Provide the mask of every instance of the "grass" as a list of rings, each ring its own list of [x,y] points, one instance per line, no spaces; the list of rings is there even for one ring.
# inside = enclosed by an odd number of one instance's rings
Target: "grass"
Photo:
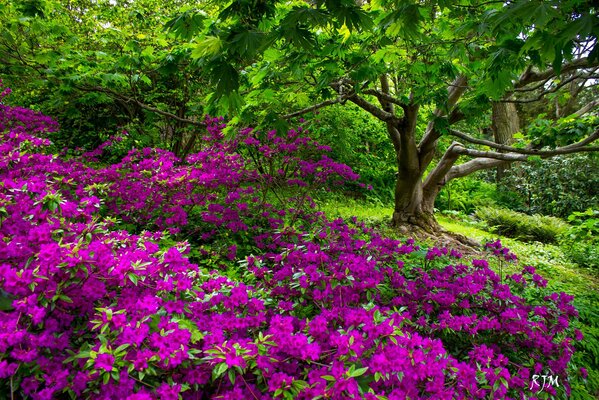
[[[337,200],[326,199],[317,203],[329,218],[342,218],[346,219],[354,216],[365,222],[375,222],[380,223],[387,219],[389,219],[393,211],[392,207],[387,207],[382,205],[372,204],[367,204],[348,198],[349,199]]]

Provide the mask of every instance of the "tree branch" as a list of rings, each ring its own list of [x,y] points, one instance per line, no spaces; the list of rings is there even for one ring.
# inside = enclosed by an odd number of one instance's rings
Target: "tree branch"
[[[500,166],[508,163],[507,161],[485,158],[476,158],[465,163],[458,165],[454,165],[449,171],[445,177],[445,184],[451,180],[456,178],[460,178],[471,174],[479,170],[488,169]]]
[[[541,91],[537,96],[525,99],[506,99],[500,100],[501,102],[520,103],[529,103],[538,101],[543,98],[546,94],[554,93],[567,84],[579,79],[583,80],[596,79],[599,77],[595,74],[595,70],[594,70],[587,74],[576,74],[560,82],[552,88],[545,90]],[[545,84],[552,78],[548,78],[547,80],[543,81],[541,85],[535,85],[534,88],[540,88]],[[520,91],[528,90],[528,88],[524,89],[520,89]]]
[[[395,115],[395,109],[394,104],[399,104],[402,108],[406,106],[399,103],[394,103],[395,98],[390,95],[391,91],[388,77],[385,73],[380,76],[381,92],[375,91],[381,95],[378,99],[380,104],[384,111]],[[401,153],[401,136],[396,126],[391,121],[387,121],[385,124],[390,139],[394,147],[396,155]]]
[[[500,144],[487,140],[474,138],[465,133],[453,129],[449,131],[451,135],[467,141],[471,143],[490,147],[499,150],[513,153],[546,157],[564,154],[568,154],[578,152],[584,152],[599,151],[599,147],[583,147],[586,145],[599,139],[599,130],[594,131],[593,133],[584,139],[576,143],[565,146],[552,150],[539,150],[528,148],[515,148],[511,146]]]
[[[510,153],[500,153],[489,151],[484,151],[466,148],[461,146],[457,146],[452,150],[456,153],[460,155],[466,155],[479,158],[489,158],[497,160],[510,161],[508,162],[517,161],[528,161],[528,156],[522,154]]]
[[[288,114],[283,115],[281,118],[286,120],[306,114],[327,106],[340,103],[345,99],[341,97],[334,99],[326,100],[322,102],[305,108]]]
[[[463,114],[457,112],[454,107],[467,88],[467,78],[463,75],[457,76],[448,89],[448,94],[446,110],[438,109],[435,110],[434,115],[437,117],[443,116],[448,112],[450,112],[450,118],[454,123],[463,118]],[[436,146],[437,140],[441,137],[441,133],[434,128],[434,121],[430,121],[427,126],[425,133],[418,146],[419,154],[421,158],[421,168],[425,168],[432,159],[433,154],[432,153]]]
[[[506,150],[516,150],[520,153],[513,152],[509,153],[502,153],[469,149],[458,143],[454,142],[446,152],[437,167],[427,177],[424,190],[428,191],[439,190],[439,187],[444,185],[452,179],[463,177],[480,170],[494,168],[511,162],[518,161],[524,162],[529,161],[529,156],[534,155],[544,157],[550,157],[580,152],[595,151],[599,151],[599,147],[583,147],[587,144],[599,139],[599,129],[591,135],[579,142],[548,151],[541,151],[530,149],[516,149],[509,146],[499,145],[493,142],[489,142],[497,148],[506,148]],[[448,165],[457,161],[456,154],[475,157],[476,158],[460,165],[453,165],[448,170]],[[474,139],[467,135],[468,139]],[[481,140],[475,139],[476,141],[481,142]],[[452,133],[457,132],[452,130]],[[446,171],[445,175],[442,174]]]
[[[456,147],[463,147],[459,142],[453,142],[445,152],[441,159],[436,166],[427,176],[424,182],[423,187],[424,197],[434,199],[442,186],[445,184],[445,177],[458,159],[460,155],[456,150]]]
[[[358,106],[371,114],[383,122],[387,122],[398,121],[398,118],[393,114],[385,111],[354,93],[350,96],[348,96],[348,100],[352,102]]]
[[[580,117],[593,110],[598,106],[599,106],[599,100],[594,100],[588,103],[577,111],[569,115],[576,117]]]
[[[515,89],[521,88],[531,83],[547,80],[558,75],[556,71],[552,68],[541,72],[535,72],[530,69],[523,74],[515,85]],[[590,63],[587,57],[583,57],[562,65],[560,73],[564,73],[578,69],[590,68],[598,66],[597,62]]]
[[[384,103],[382,102],[392,103],[399,106],[403,108],[407,105],[398,99],[388,94],[375,89],[368,89],[363,91],[362,92],[362,93],[375,96],[380,101],[378,102]]]
[[[105,88],[98,86],[91,87],[79,86],[75,87],[79,89],[85,91],[93,91],[105,93],[110,95],[116,98],[128,103],[132,102],[136,104],[143,109],[147,110],[174,120],[192,125],[204,127],[207,125],[203,122],[181,117],[169,112],[161,110],[157,108],[148,105],[136,99],[119,93],[110,89]]]

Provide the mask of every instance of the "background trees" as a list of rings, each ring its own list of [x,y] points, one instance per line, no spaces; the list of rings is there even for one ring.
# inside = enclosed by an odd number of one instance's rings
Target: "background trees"
[[[178,27],[190,20],[202,20],[202,14],[186,14],[179,1],[102,1],[15,1],[1,6],[2,32],[0,39],[0,70],[6,81],[21,97],[36,108],[60,117],[61,135],[54,138],[61,145],[93,147],[119,127],[126,127],[141,144],[160,144],[181,155],[193,145],[192,125],[202,126],[203,112],[203,98],[208,81],[196,71],[198,67],[188,60],[189,46],[176,38],[188,38],[183,30],[177,35],[167,33],[165,28],[173,14],[184,12],[169,24]]]

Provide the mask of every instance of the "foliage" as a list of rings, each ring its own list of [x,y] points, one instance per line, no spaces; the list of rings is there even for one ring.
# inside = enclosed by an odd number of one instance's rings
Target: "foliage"
[[[538,215],[531,216],[506,209],[487,207],[481,207],[476,210],[476,215],[487,223],[493,232],[510,237],[513,237],[528,241],[538,241],[544,243],[556,243],[561,235],[568,229],[568,225],[558,218]]]
[[[366,190],[356,187],[355,194],[363,196],[370,200],[387,204],[392,201],[396,170],[393,149],[388,139],[386,130],[383,124],[378,121],[371,119],[367,113],[355,106],[325,108],[310,121],[310,130],[313,136],[321,142],[330,146],[332,150],[329,156],[339,162],[351,166],[354,171],[359,174],[362,182],[370,186],[371,190]]]
[[[473,213],[477,207],[485,205],[494,205],[494,198],[497,197],[497,190],[494,184],[488,183],[476,176],[472,176],[463,179],[450,181],[444,187],[436,199],[435,204],[436,208],[442,211],[447,211],[454,210],[469,214]]]
[[[101,167],[78,159],[65,159],[42,152],[49,140],[37,137],[57,128],[53,121],[29,110],[0,105],[1,145],[0,173],[2,177],[0,240],[2,298],[10,300],[0,313],[0,390],[13,396],[47,400],[53,397],[155,399],[197,398],[361,398],[505,398],[527,393],[542,398],[566,395],[578,372],[569,369],[574,340],[582,336],[570,326],[577,314],[570,295],[546,291],[546,282],[531,266],[504,279],[491,270],[485,258],[461,263],[461,254],[444,248],[420,249],[411,241],[401,242],[382,237],[360,224],[328,219],[291,199],[278,208],[264,203],[257,194],[279,178],[326,185],[329,178],[355,178],[347,168],[323,158],[297,161],[297,170],[267,172],[237,149],[243,142],[265,156],[295,157],[294,141],[311,142],[291,132],[291,143],[274,134],[254,135],[247,129],[243,141],[224,140],[222,121],[211,119],[203,150],[181,161],[167,151],[152,149],[134,150],[118,164]],[[253,254],[239,254],[233,245],[222,253],[217,239],[244,236],[253,243]],[[531,375],[549,373],[559,377],[560,387],[531,387]],[[506,262],[514,256],[497,241],[489,245],[492,256]],[[243,266],[233,280],[222,275],[237,261]],[[201,252],[205,265],[191,264],[186,253]],[[122,230],[118,218],[138,233]],[[193,248],[181,236],[196,240]],[[189,223],[194,215],[201,215],[202,220]]]
[[[203,102],[208,78],[202,74],[198,65],[189,63],[190,46],[179,42],[177,37],[158,27],[164,27],[175,12],[185,11],[186,15],[179,18],[179,23],[200,22],[204,19],[199,11],[186,7],[182,8],[178,1],[139,0],[133,3],[104,1],[79,1],[65,2],[52,0],[42,1],[17,0],[1,5],[0,10],[0,74],[19,96],[20,102],[43,112],[58,116],[62,129],[53,135],[55,146],[92,149],[102,143],[102,137],[124,128],[141,144],[160,144],[182,155],[184,140],[190,133],[187,124],[150,110],[141,105],[150,104],[154,109],[184,117],[192,114],[197,122],[204,113]]]
[[[575,212],[568,217],[568,220],[571,225],[570,229],[562,235],[562,243],[571,259],[581,266],[599,269],[599,255],[597,250],[599,247],[599,211],[589,209],[584,212]]]
[[[599,167],[599,158],[594,154],[580,154],[578,155],[562,156],[537,162],[515,165],[506,172],[508,174],[502,182],[502,192],[520,193],[519,198],[511,204],[516,204],[516,209],[523,212],[550,215],[566,218],[574,211],[582,211],[599,203],[599,178],[595,172]]]
[[[552,121],[541,118],[534,120],[527,129],[527,134],[534,138],[532,142],[535,146],[540,147],[548,146],[551,147],[567,145],[573,141],[577,141],[581,140],[589,135],[599,127],[599,116],[591,115],[583,117],[574,116],[563,118],[557,121]]]
[[[574,211],[582,211],[589,207],[594,207],[599,201],[599,179],[594,172],[599,168],[599,160],[596,154],[574,154],[566,156],[559,156],[545,160],[533,160],[529,163],[514,165],[509,169],[505,171],[506,177],[501,181],[500,192],[507,194],[514,200],[507,207],[532,214],[537,213],[565,218]],[[532,138],[535,147],[562,145],[587,136],[598,128],[599,118],[593,115],[581,118],[563,118],[555,122],[540,118],[536,119],[526,130],[526,135]],[[520,193],[519,198],[514,198],[513,193]],[[515,139],[521,141],[522,135]]]

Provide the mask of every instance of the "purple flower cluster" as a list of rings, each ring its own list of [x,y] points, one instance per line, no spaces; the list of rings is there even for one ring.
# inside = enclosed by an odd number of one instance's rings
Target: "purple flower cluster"
[[[31,399],[73,398],[92,399],[269,399],[273,398],[324,399],[486,399],[518,399],[530,397],[530,376],[544,372],[560,377],[561,387],[547,390],[566,390],[573,340],[579,337],[570,324],[577,314],[570,295],[545,292],[545,282],[530,266],[503,281],[484,260],[464,261],[459,253],[442,248],[422,253],[412,240],[404,242],[384,238],[359,223],[327,220],[323,215],[306,210],[304,194],[278,207],[266,202],[284,182],[303,181],[307,186],[357,178],[349,169],[317,154],[327,149],[292,130],[286,137],[245,130],[233,141],[223,139],[221,119],[210,119],[203,149],[183,161],[160,149],[132,150],[120,163],[96,169],[79,159],[66,160],[44,153],[45,133],[58,128],[51,120],[32,111],[0,105],[0,298],[6,306],[0,310],[0,392]],[[525,299],[541,295],[542,304],[531,304]],[[495,248],[503,258],[512,254]]]

